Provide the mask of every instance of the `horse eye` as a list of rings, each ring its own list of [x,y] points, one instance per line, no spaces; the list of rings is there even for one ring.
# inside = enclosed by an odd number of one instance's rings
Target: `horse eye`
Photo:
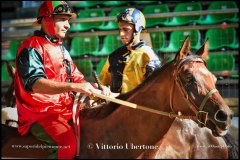
[[[193,80],[193,75],[188,75],[187,78],[188,82],[189,81]]]

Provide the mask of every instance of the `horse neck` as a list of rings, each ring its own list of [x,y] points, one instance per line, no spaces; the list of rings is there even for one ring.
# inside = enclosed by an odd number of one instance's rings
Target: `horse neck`
[[[167,117],[158,115],[140,110],[124,107],[126,106],[121,106],[112,113],[112,114],[105,118],[100,120],[87,120],[81,123],[81,150],[80,154],[85,158],[135,158],[140,155],[143,150],[129,149],[127,151],[125,147],[126,145],[130,146],[131,144],[135,146],[137,145],[141,146],[146,145],[152,146],[160,140],[168,130],[174,120]],[[108,145],[123,147],[123,149],[114,149],[112,150],[101,148],[103,146],[110,146]],[[94,145],[94,149],[91,153],[86,147],[90,143]],[[101,149],[96,148],[96,145],[100,146]]]
[[[124,158],[128,157],[131,158],[135,158],[140,155],[143,150],[131,149],[125,149],[126,145],[148,145],[152,146],[160,140],[168,130],[172,123],[174,119],[170,119],[169,117],[156,114],[136,109],[129,108],[125,106],[119,106],[115,111],[105,118],[100,120],[83,120],[81,127],[81,146],[85,146],[92,142],[95,148],[91,155],[86,147],[81,147],[82,156],[86,155],[90,156],[84,158],[91,158],[100,156],[109,158]],[[128,101],[153,108],[158,110],[165,111],[170,111],[169,102],[169,95],[170,93],[169,88],[173,80],[171,80],[171,73],[169,70],[165,69],[155,78],[143,86],[134,91],[134,94],[131,94],[127,100]],[[112,145],[118,147],[123,146],[124,149],[117,149],[113,150],[103,149],[96,149],[96,144],[101,147],[101,146]],[[150,85],[155,82],[154,86]]]
[[[164,66],[155,72],[154,73],[147,81],[145,81],[143,85],[137,88],[133,91],[134,93],[127,100],[140,105],[144,105],[158,110],[171,112],[171,102],[170,104],[172,91],[175,81],[174,83],[174,78],[173,74],[174,70],[174,65],[173,63],[169,63]]]

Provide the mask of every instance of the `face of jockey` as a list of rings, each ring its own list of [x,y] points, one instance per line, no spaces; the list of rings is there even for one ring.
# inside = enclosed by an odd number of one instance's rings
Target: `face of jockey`
[[[54,37],[58,38],[65,37],[65,36],[64,32],[70,28],[68,20],[71,18],[75,18],[77,14],[73,13],[72,9],[66,2],[62,1],[46,1],[40,6],[39,10],[39,14],[37,19],[33,24],[34,26],[41,25],[41,26],[45,33],[47,33],[50,37]],[[57,30],[58,32],[55,31]],[[57,27],[56,25],[57,23]]]
[[[53,22],[53,28],[52,26],[53,30],[53,34],[55,35],[50,35],[52,34],[47,32],[49,32],[49,28],[48,24],[45,23],[47,23],[44,19],[43,17],[42,25],[43,31],[49,35],[55,38],[57,38],[61,39],[65,38],[65,36],[67,32],[67,31],[70,27],[69,21],[70,17],[69,15],[54,15],[52,16]]]
[[[139,42],[140,40],[140,34],[142,30],[146,30],[145,29],[146,24],[144,15],[138,9],[132,8],[127,8],[121,13],[117,15],[117,20],[119,27],[119,32],[122,43],[131,48],[130,46],[135,44]]]
[[[120,21],[118,24],[119,28],[119,32],[120,38],[123,44],[127,44],[131,41],[134,31],[134,25],[129,23],[123,22]]]
[[[54,26],[55,35],[56,37],[62,39],[60,38],[65,38],[65,36],[67,32],[67,31],[70,27],[69,21],[70,17],[69,15],[55,15],[54,18],[55,25]]]
[[[134,26],[133,24],[120,21],[119,23],[118,21],[119,35],[121,40],[123,44],[128,44],[131,40],[133,38],[133,34],[135,30],[134,31]],[[130,44],[135,44],[139,42],[139,36],[134,36],[134,39],[132,43]]]

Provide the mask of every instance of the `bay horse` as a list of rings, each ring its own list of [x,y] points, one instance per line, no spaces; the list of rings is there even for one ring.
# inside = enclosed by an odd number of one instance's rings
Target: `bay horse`
[[[223,138],[214,136],[225,136],[231,123],[232,113],[215,87],[216,78],[210,73],[206,67],[205,60],[208,53],[208,41],[196,53],[196,55],[191,55],[190,50],[190,41],[188,36],[174,59],[174,60],[166,64],[156,71],[140,85],[129,93],[121,95],[117,98],[141,105],[167,114],[160,115],[136,109],[129,108],[112,102],[97,108],[82,110],[80,118],[81,128],[81,133],[80,156],[77,158],[162,158],[160,153],[164,153],[165,158],[228,158],[228,149],[236,149],[235,146],[228,147]],[[163,152],[165,141],[169,136],[171,131],[180,131],[173,134],[179,135],[172,138],[173,142],[179,143],[184,139],[187,148],[184,155],[167,155],[167,149]],[[2,156],[7,157],[17,156],[13,153],[12,145],[17,143],[17,138],[13,139],[11,136],[6,143],[2,143]],[[184,149],[180,146],[173,148],[180,153]],[[26,148],[17,148],[18,151],[22,149],[22,154],[28,150]],[[193,120],[175,121],[178,119],[189,118]],[[212,145],[218,147],[201,147],[199,144],[206,146]],[[185,125],[187,121],[192,121],[189,125]],[[186,137],[190,134],[190,138],[179,138]],[[192,130],[192,132],[187,132],[184,130]],[[41,156],[46,156],[45,151]],[[179,125],[174,126],[175,122]],[[200,127],[196,126],[197,122]],[[39,152],[43,150],[38,149]]]
[[[194,120],[202,126],[205,126],[211,130],[214,136],[222,136],[226,134],[228,129],[231,124],[232,112],[222,98],[215,86],[216,78],[206,67],[206,59],[208,55],[208,40],[196,53],[196,55],[191,55],[190,48],[190,41],[188,36],[174,59],[174,60],[166,64],[152,74],[149,78],[136,88],[130,92],[119,96],[118,99],[123,99],[136,104],[167,113],[165,116],[151,113],[140,110],[132,109],[112,103],[101,108],[96,115],[89,111],[89,115],[94,114],[87,120],[82,114],[81,125],[81,143],[80,158],[141,158],[143,153],[149,151],[156,152],[159,150],[156,147],[164,137],[176,117],[171,116],[178,114],[180,118],[189,118]],[[188,158],[207,158],[211,157],[222,158],[227,158],[228,147],[216,139],[212,138],[219,147],[206,149],[212,150],[211,155],[206,154],[205,156],[199,154],[196,156],[194,150],[189,150]],[[197,136],[192,136],[193,138],[189,140],[190,142],[185,144],[194,145],[198,139]],[[200,132],[194,132],[197,135],[201,137]],[[153,158],[163,158],[158,154],[154,154],[159,156]],[[181,148],[177,151],[181,152]]]

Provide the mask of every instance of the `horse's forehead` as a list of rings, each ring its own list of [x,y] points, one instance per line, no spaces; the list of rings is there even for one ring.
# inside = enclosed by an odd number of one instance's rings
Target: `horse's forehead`
[[[207,75],[210,73],[207,69],[206,67],[201,66],[199,67],[198,68],[198,69],[202,74]]]
[[[194,61],[189,64],[193,63],[192,64],[193,69],[195,69],[195,70],[200,72],[201,73],[205,75],[209,74],[209,72],[205,64],[201,61]]]
[[[178,64],[177,67],[178,69],[183,68],[181,67],[188,65],[186,66],[191,66],[197,63],[203,63],[201,64],[205,65],[204,60],[202,58],[194,56],[188,56],[190,57],[186,57],[186,58],[181,60]]]
[[[197,77],[202,76],[200,77],[204,76],[205,78],[207,77],[213,80],[214,81],[216,81],[216,77],[208,70],[204,62],[205,61],[200,60],[197,58],[198,59],[191,60],[186,63],[185,62],[182,66],[184,72],[182,73],[190,73]]]
[[[195,63],[195,68],[194,66],[195,72],[196,73],[197,72],[204,76],[206,76],[213,77],[211,75],[213,74],[209,71],[204,63]]]
[[[196,59],[188,61],[188,63],[184,63],[183,66],[185,67],[183,67],[184,69],[195,70],[202,72],[200,73],[208,74],[209,72],[206,67],[206,66],[203,61],[198,59]]]

